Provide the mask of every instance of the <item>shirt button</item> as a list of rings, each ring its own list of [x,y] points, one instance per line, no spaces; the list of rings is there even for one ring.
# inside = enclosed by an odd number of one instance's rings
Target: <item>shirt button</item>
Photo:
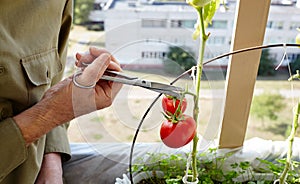
[[[5,70],[5,67],[4,66],[0,66],[0,75],[4,74]]]

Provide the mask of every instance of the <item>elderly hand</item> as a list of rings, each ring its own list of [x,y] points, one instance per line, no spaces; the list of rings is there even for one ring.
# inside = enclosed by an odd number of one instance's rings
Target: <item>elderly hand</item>
[[[111,105],[115,97],[121,88],[122,84],[115,83],[108,81],[100,80],[101,77],[106,69],[121,71],[120,65],[116,61],[108,52],[102,49],[91,48],[89,54],[82,55],[78,54],[76,56],[78,60],[75,64],[79,66],[82,62],[91,63],[83,70],[82,74],[76,77],[76,81],[83,86],[89,86],[96,84],[94,88],[86,89],[76,86],[72,81],[72,76],[60,82],[47,90],[41,101],[29,109],[14,117],[16,122],[20,128],[27,144],[31,143],[55,127],[66,122],[71,120],[76,117],[107,107]]]
[[[83,114],[110,106],[117,93],[121,89],[121,84],[110,82],[112,81],[99,80],[103,74],[106,69],[117,71],[121,71],[120,65],[113,56],[103,49],[99,49],[92,47],[89,53],[81,54],[76,54],[77,61],[76,64],[78,67],[82,67],[84,63],[88,67],[84,68],[82,74],[75,77],[76,82],[80,84],[78,87],[76,84],[73,90],[73,96],[72,101],[74,113],[75,117],[79,116]],[[94,86],[95,85],[94,89],[83,89],[79,86]],[[90,98],[87,98],[81,95],[86,95]]]

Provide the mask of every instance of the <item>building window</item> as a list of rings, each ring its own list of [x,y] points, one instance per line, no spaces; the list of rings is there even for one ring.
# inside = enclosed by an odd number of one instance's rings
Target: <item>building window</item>
[[[300,58],[300,54],[293,53],[289,53],[288,55],[287,53],[288,60],[293,61],[294,61]]]
[[[156,51],[145,51],[141,52],[141,58],[146,59],[146,58],[153,59],[164,59],[166,56],[166,52]]]
[[[225,20],[213,20],[211,24],[208,25],[208,28],[219,29],[227,29],[227,23],[229,23]]]
[[[284,22],[282,21],[268,21],[267,24],[267,28],[271,29],[282,30],[283,28]]]
[[[182,20],[171,20],[171,27],[174,28],[179,28],[183,27],[182,22]]]
[[[102,8],[100,4],[101,3],[94,3],[94,7],[93,10],[102,10]]]
[[[225,44],[225,37],[223,36],[215,36],[213,37],[214,36],[210,37],[207,41],[207,44],[210,45],[221,45]]]
[[[160,20],[146,19],[142,19],[142,27],[150,28],[154,27],[152,28],[162,28],[166,27],[166,20]]]
[[[196,22],[196,20],[171,20],[171,27],[174,28],[194,28],[194,26]]]
[[[300,22],[291,22],[290,25],[289,29],[292,30],[296,30],[294,29],[300,28]]]

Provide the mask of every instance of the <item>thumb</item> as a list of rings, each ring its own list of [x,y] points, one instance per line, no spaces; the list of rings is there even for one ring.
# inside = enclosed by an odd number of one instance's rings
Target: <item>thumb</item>
[[[103,53],[98,57],[89,65],[85,68],[82,74],[83,75],[78,76],[78,81],[81,85],[88,86],[96,84],[97,82],[101,77],[109,65],[110,61],[110,55],[107,53]]]

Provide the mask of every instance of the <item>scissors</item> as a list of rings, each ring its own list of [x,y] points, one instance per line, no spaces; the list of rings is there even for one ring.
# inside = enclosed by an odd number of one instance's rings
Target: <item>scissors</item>
[[[183,88],[178,87],[170,85],[157,82],[140,79],[137,77],[127,75],[122,72],[118,72],[110,70],[106,70],[100,79],[105,80],[111,81],[128,85],[136,86],[140,87],[160,93],[176,97],[176,98],[180,99],[184,90]],[[87,67],[89,64],[84,63],[82,68],[81,66],[81,70],[74,74],[73,79],[74,84],[79,87],[82,88],[92,88],[96,86],[94,85],[88,86],[84,86],[80,84],[76,81],[77,76],[81,75],[85,67]]]
[[[102,80],[106,80],[120,83],[129,85],[141,87],[146,89],[151,90],[156,92],[161,93],[179,98],[181,97],[183,92],[185,90],[179,87],[161,83],[157,82],[140,79],[137,77],[130,76],[121,72],[112,71],[110,70],[106,70],[101,78]]]

